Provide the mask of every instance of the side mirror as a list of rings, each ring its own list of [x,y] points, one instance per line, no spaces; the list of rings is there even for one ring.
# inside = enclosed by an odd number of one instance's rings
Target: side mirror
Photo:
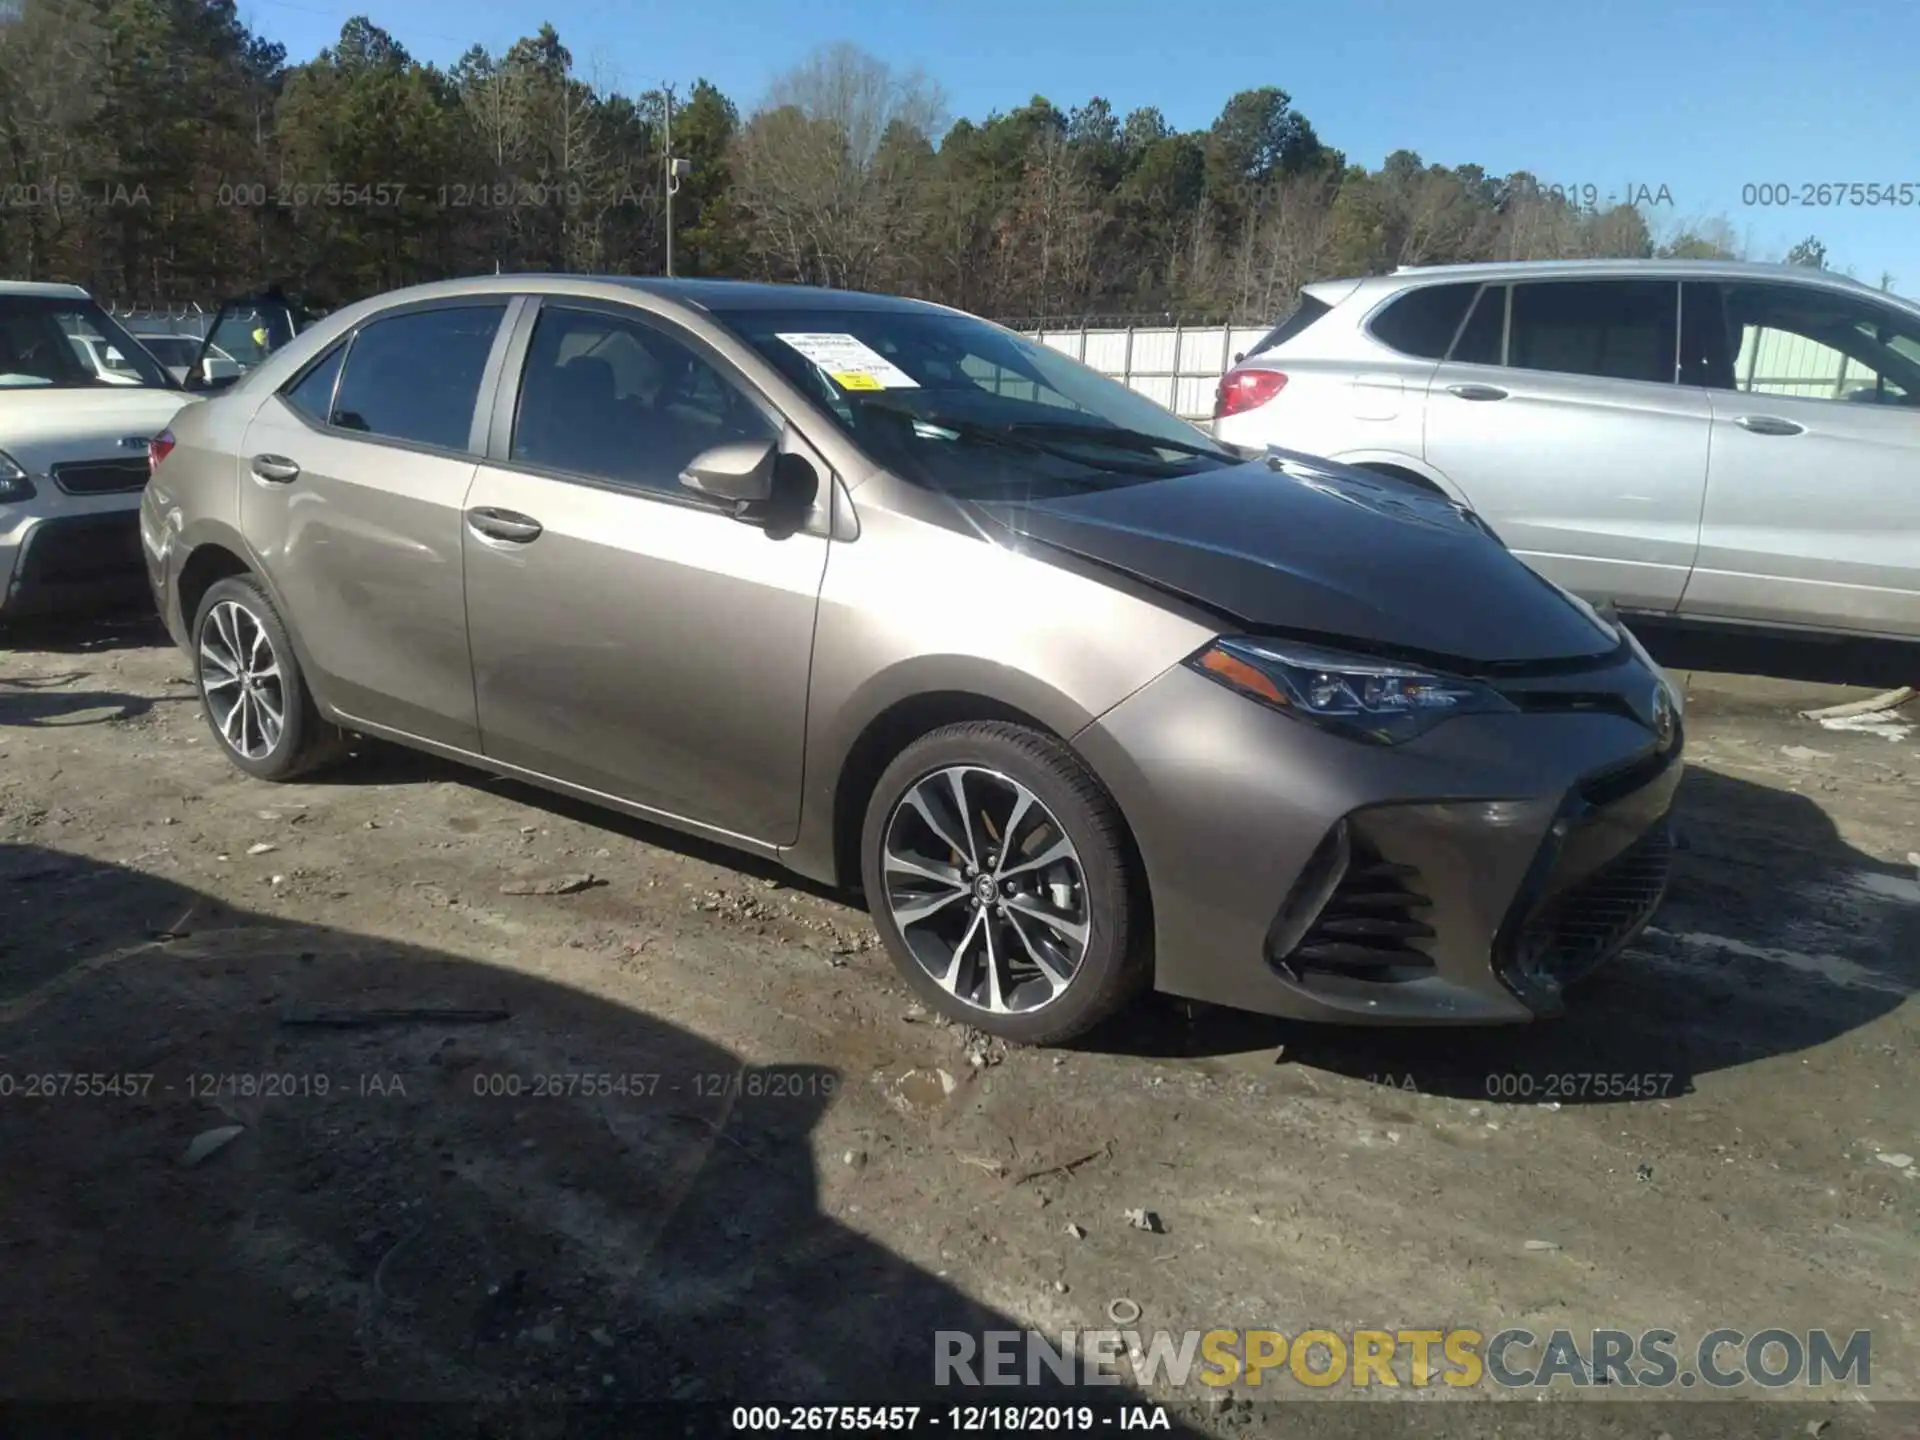
[[[1232,363],[1237,366],[1245,359],[1245,351],[1241,352],[1235,352],[1233,356]]]
[[[730,504],[738,514],[771,500],[774,489],[774,473],[778,455],[774,441],[738,441],[714,446],[698,454],[679,476],[681,485],[698,493]]]

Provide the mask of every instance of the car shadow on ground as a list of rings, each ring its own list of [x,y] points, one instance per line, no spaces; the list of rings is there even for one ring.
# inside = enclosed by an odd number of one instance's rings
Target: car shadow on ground
[[[0,653],[10,650],[66,654],[96,653],[170,646],[172,642],[156,612],[149,608],[102,609],[87,613],[53,617],[36,617],[15,621],[0,620]]]
[[[0,1310],[31,1319],[0,1350],[0,1396],[13,1399],[434,1399],[480,1405],[652,1400],[950,1404],[966,1398],[1089,1398],[1084,1388],[955,1393],[932,1386],[935,1332],[1018,1329],[1017,1323],[822,1213],[811,1136],[841,1081],[833,1069],[802,1063],[748,1068],[726,1050],[663,1020],[533,976],[406,944],[247,912],[166,879],[34,845],[0,844]],[[435,1412],[416,1413],[404,1433],[434,1433]],[[1107,1386],[1094,1399],[1139,1399]]]
[[[42,728],[131,721],[149,713],[156,705],[197,699],[190,691],[151,698],[118,692],[67,688],[90,680],[90,672],[73,671],[55,675],[24,678],[0,677],[0,728]]]
[[[1622,1103],[1686,1093],[1698,1075],[1824,1044],[1889,1014],[1920,989],[1920,890],[1911,867],[1880,862],[1849,845],[1817,804],[1802,795],[1695,768],[1684,779],[1674,807],[1683,842],[1666,900],[1636,944],[1569,995],[1565,1016],[1523,1027],[1418,1029],[1310,1025],[1164,1000],[1148,1003],[1088,1039],[1090,1047],[1149,1056],[1198,1058],[1271,1049],[1280,1060],[1379,1083],[1490,1103]]]

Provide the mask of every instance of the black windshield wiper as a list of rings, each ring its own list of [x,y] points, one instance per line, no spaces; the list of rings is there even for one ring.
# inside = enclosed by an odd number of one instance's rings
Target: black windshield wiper
[[[945,431],[965,441],[1060,459],[1096,470],[1149,478],[1165,478],[1168,474],[1166,461],[1144,457],[1137,463],[1117,463],[1111,460],[1096,460],[1074,450],[1040,438],[1014,433],[1026,427],[1018,424],[1002,428],[942,413],[921,411],[905,404],[878,398],[868,398],[858,402],[868,407],[899,415],[919,424]],[[1068,427],[1124,434],[1139,432],[1113,431],[1112,427]]]
[[[1206,458],[1225,460],[1230,459],[1217,444],[1209,445],[1168,439],[1146,432],[1119,426],[1046,421],[1020,421],[1007,426],[1010,432],[1037,431],[1044,435],[1068,439],[1083,439],[1104,444],[1115,444],[1125,448],[1156,448]]]

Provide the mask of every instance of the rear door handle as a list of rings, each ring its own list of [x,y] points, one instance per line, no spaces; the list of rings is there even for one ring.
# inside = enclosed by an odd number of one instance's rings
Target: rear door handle
[[[467,523],[477,534],[490,539],[515,543],[531,542],[543,532],[539,522],[521,513],[493,507],[478,507],[467,512]]]
[[[261,480],[282,484],[291,482],[299,477],[301,470],[297,463],[283,456],[267,454],[253,456],[251,463],[252,473]]]
[[[1472,401],[1495,401],[1507,398],[1509,392],[1498,387],[1480,384],[1463,383],[1446,386],[1448,392],[1462,399]]]
[[[1780,417],[1762,415],[1743,415],[1735,418],[1733,423],[1754,434],[1772,436],[1789,436],[1804,433],[1805,427],[1800,424]]]

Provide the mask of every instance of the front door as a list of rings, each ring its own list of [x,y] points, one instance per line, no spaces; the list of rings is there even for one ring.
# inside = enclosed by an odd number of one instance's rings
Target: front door
[[[1678,605],[1693,563],[1707,469],[1711,411],[1704,391],[1675,383],[1679,288],[1674,281],[1610,279],[1530,282],[1484,288],[1452,352],[1429,381],[1423,451],[1520,558],[1541,574],[1586,598],[1644,610],[1671,611]]]
[[[1724,341],[1718,372],[1706,377],[1714,413],[1712,451],[1698,560],[1681,607],[1682,614],[1920,637],[1920,317],[1886,304],[1812,285],[1771,282],[1688,282],[1689,328]]]
[[[824,534],[746,524],[678,483],[686,463],[713,444],[780,437],[777,414],[693,336],[630,307],[601,308],[548,301],[533,326],[508,442],[481,466],[467,500],[465,543],[469,626],[483,748],[490,757],[740,837],[784,844],[797,832],[814,621],[829,546]]]
[[[369,319],[262,404],[246,433],[240,465],[242,525],[319,684],[350,718],[471,751],[479,748],[465,618],[461,516],[476,464],[477,402],[507,301],[491,296],[483,301],[406,308]]]

